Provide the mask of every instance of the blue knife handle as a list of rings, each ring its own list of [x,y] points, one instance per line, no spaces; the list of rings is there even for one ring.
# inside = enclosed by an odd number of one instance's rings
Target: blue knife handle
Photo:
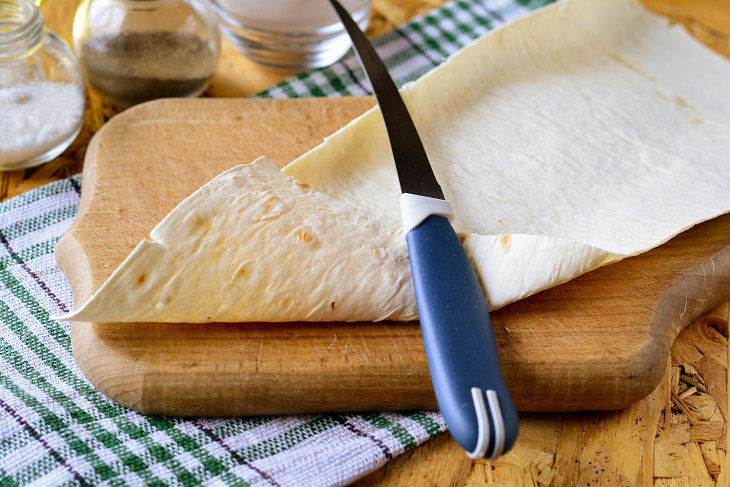
[[[452,437],[474,458],[495,458],[510,449],[517,438],[519,425],[517,412],[502,376],[496,342],[485,298],[476,274],[462,244],[447,218],[431,214],[417,226],[408,232],[406,236],[420,322],[428,363],[437,401]],[[503,434],[499,430],[499,415],[500,411],[503,424]],[[478,418],[479,398],[481,394],[481,422]],[[487,435],[480,440],[479,435]]]

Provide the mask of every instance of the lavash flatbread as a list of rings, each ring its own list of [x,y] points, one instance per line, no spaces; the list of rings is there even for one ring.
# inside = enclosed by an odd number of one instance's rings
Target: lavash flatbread
[[[634,0],[570,0],[553,4],[492,32],[453,55],[444,64],[401,90],[447,199],[455,205],[455,229],[467,235],[465,245],[485,287],[491,310],[569,280],[596,267],[654,248],[685,229],[730,210],[730,62],[697,42],[679,26],[668,27],[666,20],[650,13]],[[397,221],[399,186],[379,109],[375,107],[284,168],[286,172],[341,201]]]
[[[219,175],[183,201],[152,230],[149,238],[142,241],[90,299],[68,317],[81,321],[124,322],[128,321],[181,322],[291,321],[291,317],[305,321],[346,321],[355,316],[368,321],[391,319],[414,320],[417,316],[407,255],[403,242],[403,234],[398,224],[376,218],[331,199],[286,175],[267,159],[261,158],[251,164],[238,166]],[[362,308],[362,296],[372,297],[368,307]]]
[[[456,225],[483,284],[491,310],[570,279],[599,266],[651,249],[692,225],[730,211],[730,98],[727,93],[730,63],[696,42],[686,32],[647,12],[634,0],[564,0],[487,34],[402,91],[445,193],[455,206]],[[416,314],[403,236],[398,229],[398,184],[382,120],[377,106],[283,169],[287,173],[330,197],[312,191],[292,192],[297,185],[264,161],[223,173],[191,196],[164,219],[87,302],[63,318],[84,321],[337,321],[411,320]],[[292,203],[267,233],[257,231],[265,212],[260,207],[268,196]],[[310,243],[295,241],[301,219],[321,247],[301,251]],[[258,265],[243,285],[234,278],[237,266]],[[211,222],[204,233],[191,223],[197,215]],[[222,252],[217,246],[226,239],[230,241]],[[148,277],[135,287],[141,271]]]

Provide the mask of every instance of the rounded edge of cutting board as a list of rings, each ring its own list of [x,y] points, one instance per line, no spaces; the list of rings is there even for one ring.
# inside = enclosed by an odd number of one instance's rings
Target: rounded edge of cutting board
[[[307,324],[72,324],[72,346],[81,370],[100,391],[126,406],[145,413],[180,415],[230,415],[396,409],[434,409],[435,403],[417,323]],[[506,380],[520,410],[619,409],[649,394],[662,378],[672,340],[688,322],[730,295],[730,215],[694,227],[652,251],[597,270],[492,313]],[[121,113],[106,125],[93,139],[85,163],[81,206],[75,223],[58,245],[57,261],[71,283],[76,303],[83,301],[177,202],[219,172],[235,164],[246,153],[249,161],[264,152],[280,165],[307,149],[374,103],[371,99],[255,100],[200,100],[158,100]],[[216,143],[223,139],[234,142],[225,150]],[[289,132],[285,138],[278,137],[283,125]],[[195,141],[206,141],[208,146],[195,147]],[[190,164],[190,160],[199,160],[203,168]],[[270,117],[263,123],[254,117]],[[174,178],[182,170],[185,178]]]

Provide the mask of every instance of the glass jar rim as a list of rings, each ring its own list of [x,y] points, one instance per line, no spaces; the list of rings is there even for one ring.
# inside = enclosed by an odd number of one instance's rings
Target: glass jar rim
[[[31,0],[0,0],[0,60],[15,59],[27,56],[36,50],[42,39],[44,24],[43,17],[37,6]]]

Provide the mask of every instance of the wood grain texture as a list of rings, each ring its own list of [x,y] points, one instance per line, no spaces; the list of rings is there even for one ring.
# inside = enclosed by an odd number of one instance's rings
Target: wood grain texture
[[[85,374],[100,390],[117,401],[143,412],[179,415],[226,415],[391,409],[436,408],[420,334],[414,323],[313,324],[75,324],[72,335],[75,356]],[[661,380],[672,340],[690,321],[730,296],[730,215],[704,223],[652,251],[596,271],[492,313],[505,376],[519,410],[564,410],[613,409],[626,406],[649,394]],[[326,135],[375,103],[369,98],[285,100],[159,100],[129,110],[105,125],[92,141],[85,161],[84,186],[79,215],[57,249],[57,261],[71,282],[77,306],[95,291],[141,239],[183,198],[223,170],[266,154],[281,166],[318,143]]]

